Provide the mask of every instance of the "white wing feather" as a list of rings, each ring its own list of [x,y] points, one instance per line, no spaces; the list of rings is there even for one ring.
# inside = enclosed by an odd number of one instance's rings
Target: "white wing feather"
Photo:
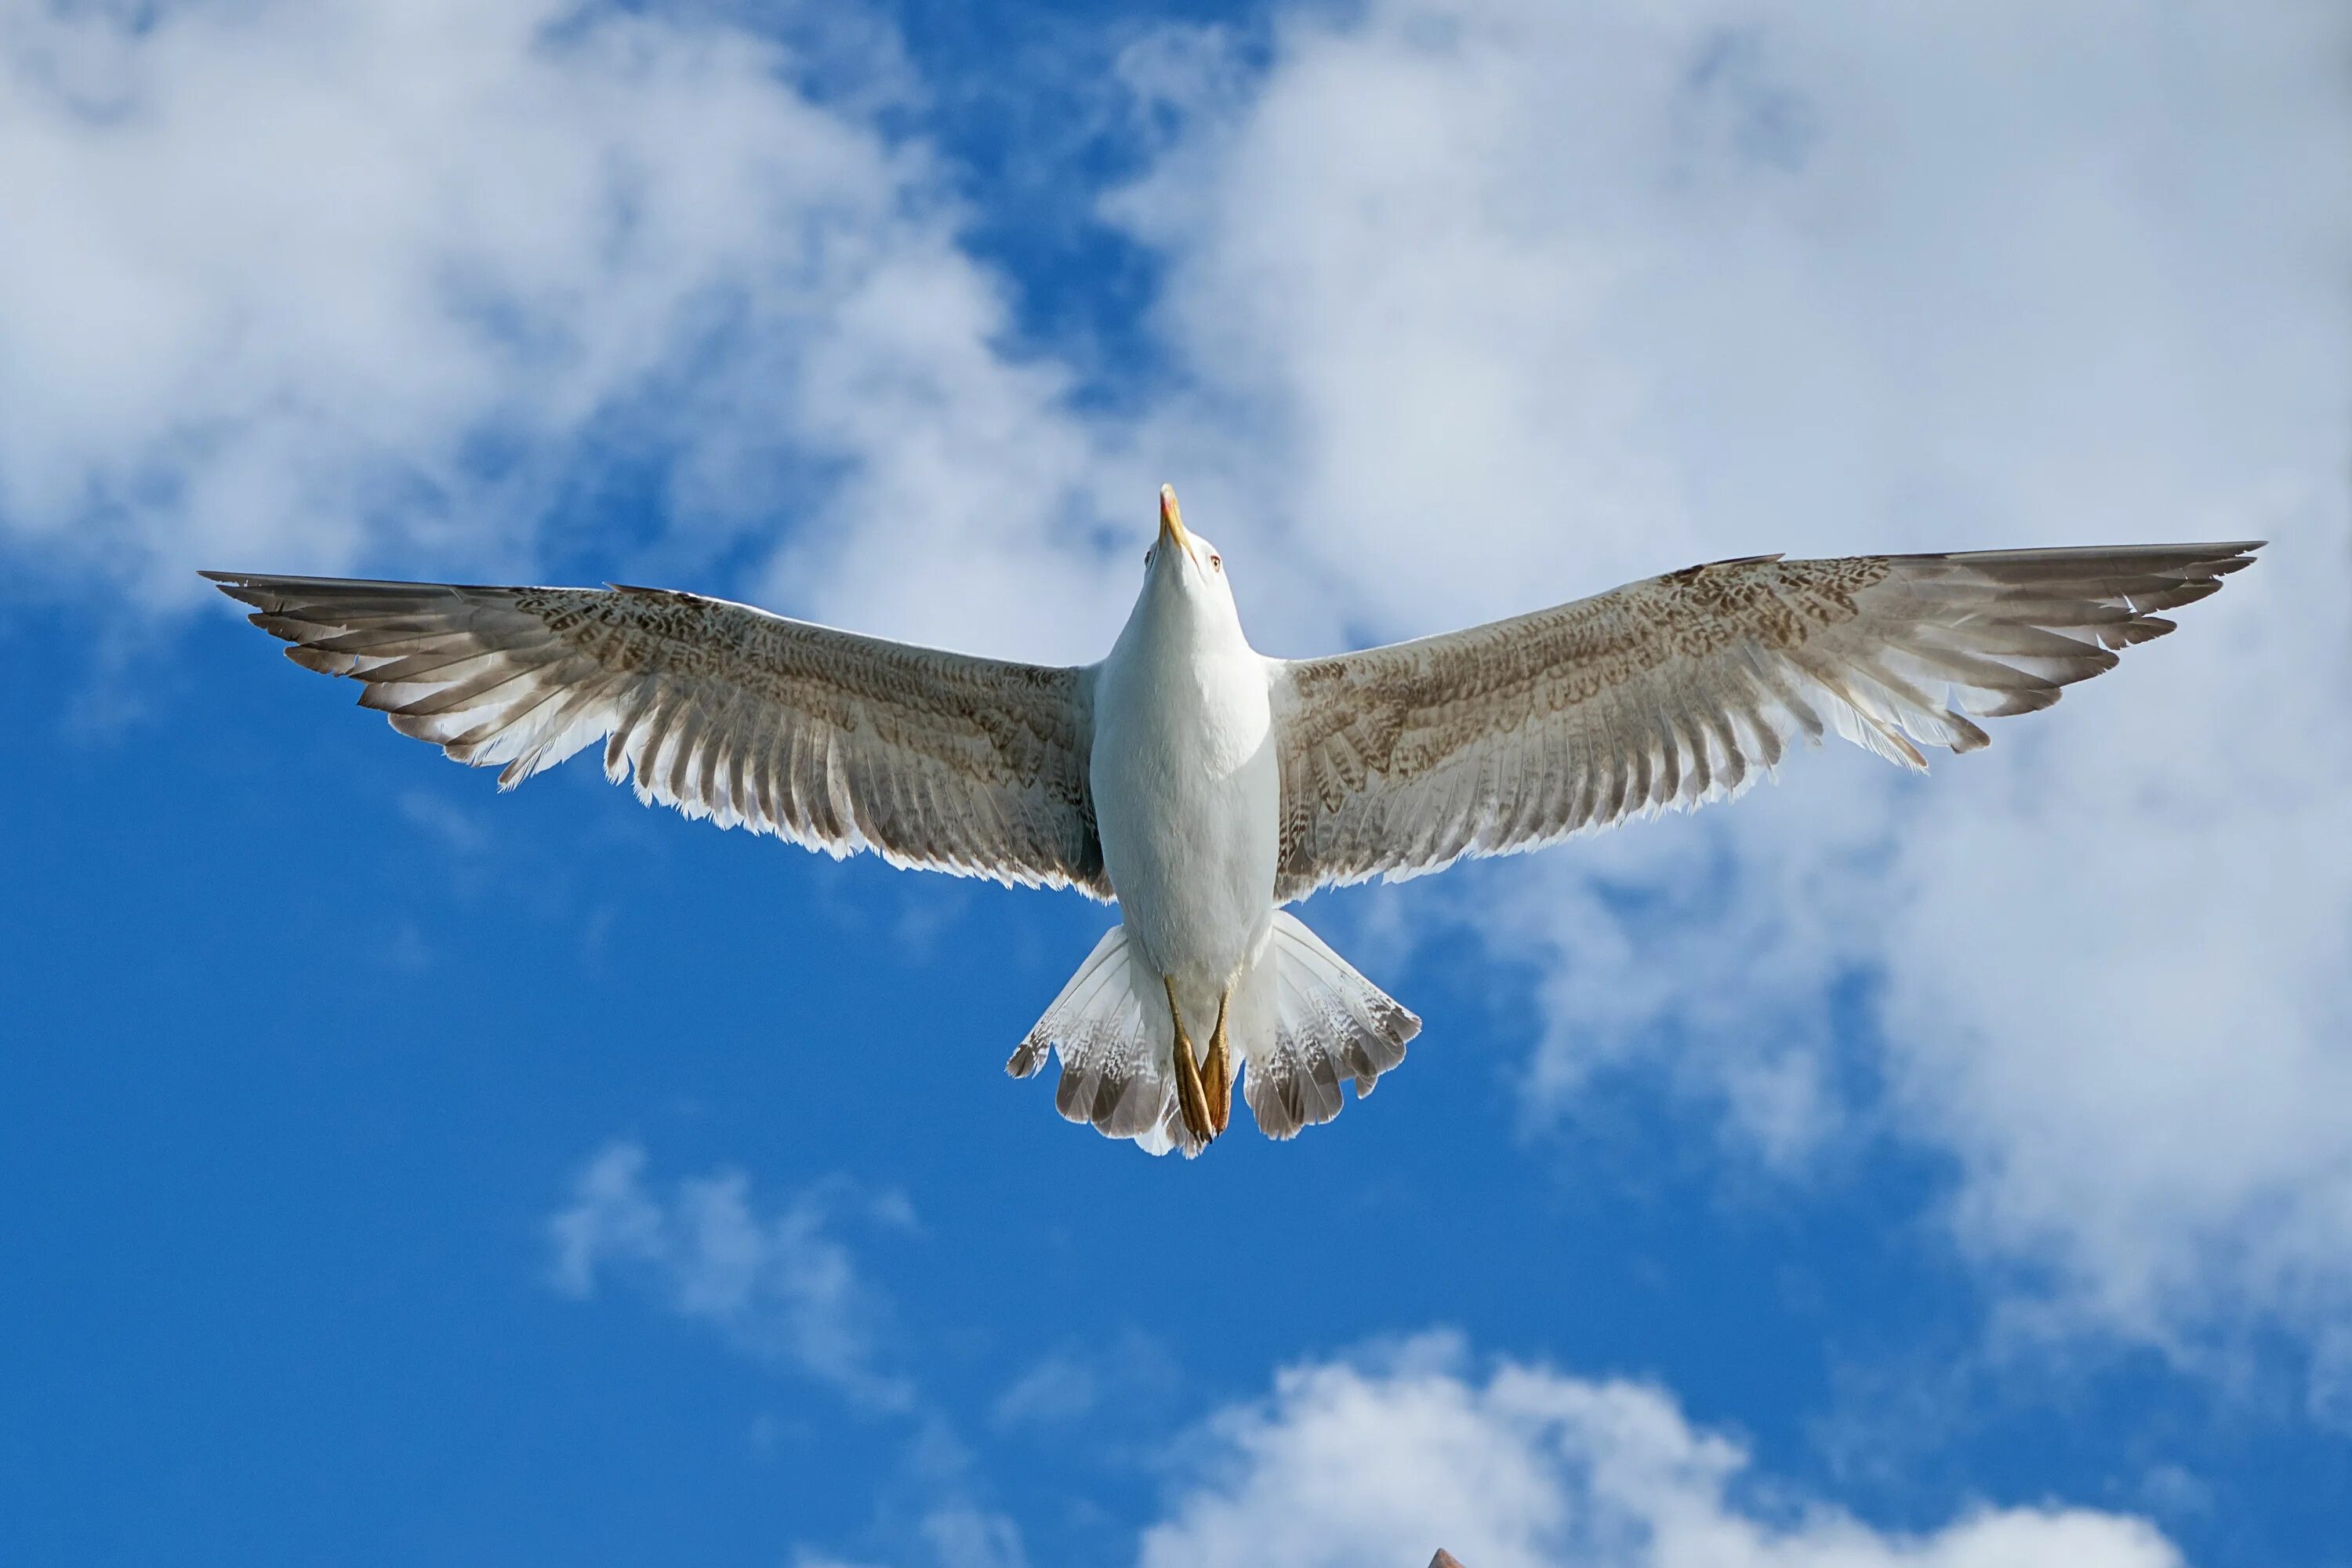
[[[1906,767],[1924,768],[1920,744],[1971,751],[1988,741],[1975,720],[2049,707],[2063,686],[2114,667],[2117,649],[2173,629],[2155,613],[2203,598],[2250,561],[2254,543],[2209,543],[1790,561],[1763,556],[1686,569],[1555,608],[1452,634],[1324,659],[1277,663],[1272,679],[1284,796],[1277,901],[1290,901],[1323,885],[1424,875],[1464,857],[1527,850],[1644,813],[1736,795],[1777,764],[1792,737],[1817,742],[1827,727]]]
[[[499,765],[502,789],[605,738],[604,771],[645,799],[843,856],[869,847],[895,864],[1108,896],[1087,779],[1092,689],[1087,672],[983,659],[862,637],[698,595],[654,589],[492,587],[206,573],[306,668],[363,681],[362,705],[384,710],[394,728],[472,765]]]

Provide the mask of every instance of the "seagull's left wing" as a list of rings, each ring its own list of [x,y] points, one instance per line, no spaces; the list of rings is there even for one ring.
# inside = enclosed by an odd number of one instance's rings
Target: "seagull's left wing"
[[[1974,719],[2030,711],[2057,701],[2061,688],[2114,667],[2117,649],[2173,629],[2158,613],[2204,597],[2252,560],[2250,542],[1792,560],[1764,556],[1689,568],[1552,609],[1444,636],[1334,658],[1275,665],[1273,689],[1283,804],[1276,900],[1297,900],[1322,885],[1425,874],[1463,857],[1528,849],[1664,806],[1685,807],[1737,794],[1780,761],[1789,739],[1819,740],[1826,725],[1894,762],[1924,768],[1917,742],[1967,752],[1987,742]]]
[[[1087,781],[1091,672],[984,659],[863,637],[689,594],[642,588],[493,587],[205,573],[306,668],[362,681],[362,705],[385,710],[394,727],[472,765],[500,765],[504,788],[606,736],[604,771],[616,782],[631,777],[639,797],[843,855],[871,847],[893,863],[1109,897]]]

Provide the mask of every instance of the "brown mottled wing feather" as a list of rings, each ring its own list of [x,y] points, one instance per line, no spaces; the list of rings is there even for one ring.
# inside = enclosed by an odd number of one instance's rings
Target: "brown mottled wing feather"
[[[1276,900],[1288,902],[1325,885],[1423,875],[1465,857],[1529,849],[1643,813],[1733,796],[1777,764],[1792,737],[1817,742],[1827,727],[1905,766],[1925,767],[1919,743],[1965,752],[1987,743],[1976,719],[2047,708],[2064,686],[2114,667],[2117,649],[2174,629],[2155,613],[2203,598],[2250,561],[2254,543],[2208,543],[1790,561],[1763,556],[1686,569],[1564,605],[1456,633],[1329,658],[1278,665],[1274,683],[1284,810]]]
[[[1088,672],[982,659],[861,637],[694,595],[650,589],[493,587],[206,573],[305,668],[363,681],[362,705],[385,710],[394,727],[472,765],[499,765],[502,789],[603,738],[607,776],[632,780],[639,797],[843,856],[870,847],[892,862],[1024,885],[1068,886],[1109,898],[1086,774],[1092,704]]]

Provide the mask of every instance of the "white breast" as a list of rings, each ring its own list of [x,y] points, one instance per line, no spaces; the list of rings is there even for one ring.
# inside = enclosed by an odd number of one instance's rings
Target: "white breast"
[[[1192,1006],[1209,1005],[1265,940],[1271,922],[1278,838],[1279,778],[1273,742],[1266,661],[1236,639],[1228,643],[1177,607],[1163,616],[1139,615],[1097,671],[1090,779],[1105,864],[1131,936]]]

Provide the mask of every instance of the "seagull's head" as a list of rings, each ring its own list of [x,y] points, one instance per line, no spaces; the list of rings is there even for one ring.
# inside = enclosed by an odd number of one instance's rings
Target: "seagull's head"
[[[1228,624],[1238,632],[1239,619],[1222,557],[1211,542],[1186,530],[1172,486],[1162,485],[1160,494],[1160,525],[1158,537],[1145,556],[1146,574],[1145,596],[1207,615],[1210,619]]]

